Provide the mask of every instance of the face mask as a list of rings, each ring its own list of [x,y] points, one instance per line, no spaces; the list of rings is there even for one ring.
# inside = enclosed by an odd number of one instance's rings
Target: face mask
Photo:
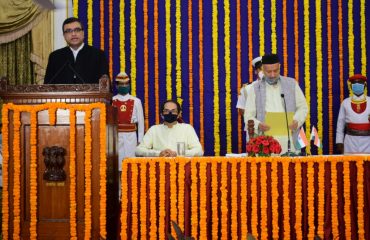
[[[163,120],[169,123],[172,123],[177,120],[178,116],[177,114],[172,114],[171,112],[167,114],[163,114]]]
[[[262,80],[264,76],[263,70],[262,72],[261,70],[258,74],[258,78]]]
[[[130,92],[130,86],[119,86],[118,89],[118,93],[124,95]]]
[[[364,84],[359,83],[355,83],[353,84],[352,85],[352,90],[355,95],[359,96],[363,94],[364,92]]]
[[[268,84],[273,85],[275,85],[279,79],[281,77],[279,76],[275,78],[270,78],[266,76],[264,76],[264,78]]]

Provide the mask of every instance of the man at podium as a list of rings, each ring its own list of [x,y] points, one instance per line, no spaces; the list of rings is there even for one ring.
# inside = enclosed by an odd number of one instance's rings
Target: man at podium
[[[63,36],[68,46],[67,46],[50,53],[44,81],[45,84],[90,84],[99,83],[99,79],[104,75],[108,75],[108,64],[103,51],[95,48],[84,43],[84,30],[81,21],[77,18],[72,17],[66,19],[63,23]]]

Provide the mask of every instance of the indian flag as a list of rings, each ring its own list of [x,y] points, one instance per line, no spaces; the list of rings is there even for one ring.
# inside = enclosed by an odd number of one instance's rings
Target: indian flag
[[[308,143],[305,133],[304,129],[301,127],[299,132],[297,140],[297,144],[301,149],[307,146],[308,144]]]
[[[309,139],[314,141],[314,145],[318,147],[319,148],[321,148],[322,147],[321,142],[318,135],[317,128],[316,130],[315,126],[312,126],[311,136],[312,137]]]

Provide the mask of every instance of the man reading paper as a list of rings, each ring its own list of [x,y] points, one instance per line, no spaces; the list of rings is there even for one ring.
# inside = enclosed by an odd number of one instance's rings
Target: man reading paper
[[[278,140],[282,148],[282,154],[288,151],[288,131],[286,127],[287,124],[290,132],[291,143],[295,143],[300,125],[301,127],[306,119],[308,111],[306,100],[303,93],[295,79],[283,76],[280,75],[280,62],[277,54],[269,54],[262,57],[262,67],[264,75],[262,81],[256,82],[251,90],[246,103],[246,108],[249,110],[245,112],[245,119],[250,120],[254,120],[256,131],[260,134],[264,133],[272,136]],[[276,113],[280,115],[274,127],[266,123],[266,115],[269,118],[275,114],[268,114],[271,113]],[[293,115],[292,121],[288,119],[288,125],[285,118],[285,106],[289,116],[291,112]],[[285,129],[285,131],[277,133],[277,127]],[[293,146],[292,151],[300,150]],[[271,129],[273,127],[276,129]]]

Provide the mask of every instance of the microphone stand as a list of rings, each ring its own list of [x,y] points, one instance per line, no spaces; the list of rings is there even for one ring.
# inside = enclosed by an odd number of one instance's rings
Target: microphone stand
[[[281,155],[282,156],[297,156],[297,154],[293,152],[291,152],[291,148],[290,133],[288,124],[287,111],[285,97],[285,96],[282,92],[281,97],[282,97],[284,102],[284,106],[286,121],[286,125],[288,136],[288,148],[287,152]]]

